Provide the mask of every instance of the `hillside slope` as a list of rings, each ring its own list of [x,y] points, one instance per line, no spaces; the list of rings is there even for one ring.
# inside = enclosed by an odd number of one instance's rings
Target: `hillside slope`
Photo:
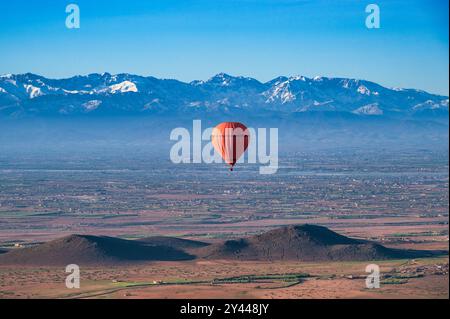
[[[72,235],[32,247],[13,250],[0,256],[0,264],[35,265],[65,265],[73,263],[80,265],[96,265],[153,261],[187,260],[194,257],[180,250],[165,246],[148,246],[140,242],[103,236],[76,235]]]
[[[229,259],[269,261],[278,260],[321,261],[352,261],[412,258],[432,256],[432,252],[400,250],[387,248],[379,244],[350,238],[338,234],[324,227],[306,224],[279,228],[256,236],[234,240],[230,240],[200,249],[197,254],[203,258],[212,259]]]

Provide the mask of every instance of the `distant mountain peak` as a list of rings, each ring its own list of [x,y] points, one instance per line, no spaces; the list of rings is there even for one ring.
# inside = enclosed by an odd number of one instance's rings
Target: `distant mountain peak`
[[[220,73],[215,75],[206,81],[206,83],[217,84],[221,86],[229,86],[234,78],[234,77],[229,75],[225,73]]]
[[[247,83],[251,83],[260,84],[260,82],[255,79],[250,77],[238,76],[233,76],[226,73],[218,73],[209,79],[205,82],[202,82],[202,83],[215,85],[223,87],[227,87]],[[199,83],[198,81],[197,84]]]
[[[212,79],[217,78],[223,79],[226,78],[232,78],[234,77],[226,73],[222,72],[220,73],[219,73],[213,76]]]
[[[307,77],[300,75],[297,75],[289,77],[289,79],[287,80],[292,81],[307,81],[308,79]]]

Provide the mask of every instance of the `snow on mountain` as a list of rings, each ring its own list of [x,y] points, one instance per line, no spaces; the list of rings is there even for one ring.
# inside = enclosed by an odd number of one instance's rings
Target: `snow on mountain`
[[[352,80],[350,79],[345,79],[341,81],[342,85],[343,88],[348,89],[350,88]]]
[[[364,94],[366,95],[370,95],[371,93],[369,89],[365,86],[364,85],[360,85],[357,90],[357,92],[364,95]]]
[[[281,76],[264,83],[250,77],[232,76],[222,72],[205,81],[193,81],[189,83],[168,79],[158,79],[150,76],[146,77],[125,73],[121,74],[97,73],[63,79],[50,79],[34,74],[13,74],[0,76],[0,118],[3,110],[16,114],[25,114],[32,110],[32,114],[82,114],[87,112],[99,114],[120,113],[147,113],[220,112],[227,114],[237,111],[252,114],[268,112],[279,112],[286,115],[295,112],[344,112],[360,115],[398,116],[405,117],[426,114],[421,111],[440,111],[435,114],[445,114],[448,110],[448,97],[431,94],[420,90],[408,89],[390,89],[373,82],[357,79],[322,77],[309,78],[301,75],[288,77]]]
[[[268,90],[267,90],[261,94],[266,98],[265,103],[268,104],[275,104],[279,103],[284,104],[295,103],[297,99],[301,101],[299,102],[309,104],[308,99],[305,97],[314,90],[314,82],[322,82],[327,78],[317,77],[310,79],[304,76],[297,76],[299,75],[287,78],[285,77],[280,77],[273,80],[267,83],[269,86]]]
[[[374,104],[369,104],[361,107],[353,111],[352,113],[360,115],[383,115],[383,110],[379,108],[378,103],[372,103]]]
[[[200,86],[206,83],[205,81],[201,80],[195,80],[189,83],[192,85],[195,86]]]
[[[276,85],[271,89],[263,93],[263,94],[266,98],[266,103],[272,103],[277,101],[281,101],[282,104],[294,101],[296,98],[295,94],[291,91],[290,86],[290,81],[292,80],[287,80],[285,81],[280,83],[276,83]]]
[[[220,86],[230,86],[231,82],[232,84],[233,79],[232,77],[224,73],[221,73],[217,75],[208,80],[207,83],[214,83],[219,85]]]
[[[87,111],[91,111],[97,109],[102,103],[102,101],[100,100],[91,100],[89,101],[82,104],[82,105]]]
[[[231,104],[229,100],[229,98],[224,98],[216,101],[218,102],[216,103],[223,105],[229,105]]]
[[[418,104],[413,107],[414,110],[419,110],[428,109],[432,110],[446,108],[448,109],[449,105],[449,99],[445,99],[440,101],[426,100],[425,102],[421,103]]]
[[[112,94],[119,93],[134,92],[138,92],[138,90],[136,84],[130,81],[127,81],[127,80],[120,83],[114,84],[104,89],[99,90],[99,92],[108,92]]]
[[[297,75],[297,76],[290,77],[289,80],[294,81],[306,81],[307,79],[306,77]]]
[[[230,88],[250,86],[253,87],[257,87],[261,85],[261,83],[255,79],[248,77],[239,76],[235,77],[224,73],[220,73],[205,81],[193,81],[194,85],[198,85],[206,87],[217,87]]]
[[[40,88],[34,86],[29,84],[24,84],[24,87],[26,91],[31,99],[36,97],[39,96],[43,95],[43,94]]]
[[[333,100],[332,100],[321,102],[314,100],[313,103],[314,106],[319,106],[326,105],[333,102]]]
[[[187,105],[189,105],[189,107],[197,108],[202,106],[202,102],[200,101],[193,101],[195,102],[191,102]]]
[[[10,79],[14,76],[11,74],[2,74],[4,75],[0,75],[0,79]]]
[[[70,90],[62,89],[63,92],[69,94],[87,94],[90,92],[88,91],[74,90]]]

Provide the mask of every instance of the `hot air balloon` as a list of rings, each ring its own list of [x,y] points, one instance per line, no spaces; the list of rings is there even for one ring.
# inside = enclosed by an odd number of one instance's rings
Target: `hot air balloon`
[[[218,125],[213,129],[212,134],[212,143],[215,149],[222,157],[225,162],[230,165],[230,169],[232,172],[233,167],[246,150],[249,144],[250,138],[249,132],[246,126],[241,123],[237,122],[223,122]]]

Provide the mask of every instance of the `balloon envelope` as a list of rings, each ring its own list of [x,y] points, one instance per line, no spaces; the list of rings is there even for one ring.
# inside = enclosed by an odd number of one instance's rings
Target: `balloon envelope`
[[[212,136],[212,143],[215,149],[222,157],[225,162],[230,165],[232,171],[232,168],[246,150],[249,144],[250,137],[249,132],[246,126],[241,123],[237,122],[223,122],[218,125],[213,129]]]

